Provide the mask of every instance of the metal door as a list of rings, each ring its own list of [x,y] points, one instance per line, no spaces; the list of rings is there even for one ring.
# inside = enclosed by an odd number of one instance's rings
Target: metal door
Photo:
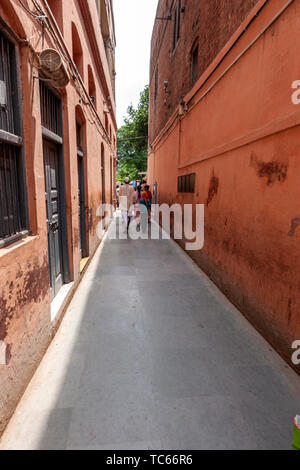
[[[79,226],[80,244],[81,256],[82,258],[87,256],[86,235],[85,209],[85,196],[84,173],[84,160],[82,156],[78,155],[78,186],[79,208]]]
[[[104,147],[102,143],[101,148],[101,168],[102,186],[102,204],[105,204],[106,202],[106,192],[105,169],[105,158]]]
[[[61,245],[60,210],[59,177],[59,155],[57,146],[49,141],[44,140],[43,146],[44,148],[44,163],[45,175],[46,197],[47,219],[48,240],[49,258],[50,284],[51,300],[56,296],[63,284],[62,265],[62,249]]]
[[[153,204],[157,204],[157,183],[156,181],[153,185]]]

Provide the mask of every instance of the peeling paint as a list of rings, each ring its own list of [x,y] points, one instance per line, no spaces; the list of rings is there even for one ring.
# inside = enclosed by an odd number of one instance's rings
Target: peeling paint
[[[8,306],[8,302],[4,297],[3,292],[2,295],[0,299],[0,341],[2,341],[7,337],[8,327],[9,323],[13,316],[13,308]]]
[[[33,302],[38,304],[46,296],[49,290],[49,283],[48,260],[46,255],[41,266],[37,257],[32,262],[27,264],[28,269],[26,273],[23,277],[23,283],[19,282],[16,287],[14,284],[15,281],[7,281],[6,286],[2,289],[0,301],[0,341],[5,340],[8,335],[8,331],[10,323],[14,316],[17,316],[21,309]],[[15,277],[20,281],[23,274],[20,269]]]

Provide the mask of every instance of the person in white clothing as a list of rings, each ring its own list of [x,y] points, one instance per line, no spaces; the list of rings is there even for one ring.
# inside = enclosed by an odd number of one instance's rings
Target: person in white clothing
[[[127,232],[129,229],[130,222],[133,215],[134,214],[131,214],[130,210],[135,203],[136,201],[136,194],[133,187],[130,184],[130,180],[127,176],[124,180],[125,184],[120,188],[119,197],[120,209],[122,213],[122,215],[126,228]]]

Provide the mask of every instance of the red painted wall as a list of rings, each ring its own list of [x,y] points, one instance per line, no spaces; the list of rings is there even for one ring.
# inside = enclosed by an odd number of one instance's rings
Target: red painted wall
[[[300,2],[294,1],[286,8],[287,0],[275,0],[268,3],[255,18],[256,9],[252,12],[184,99],[188,104],[188,110],[180,117],[177,110],[152,144],[152,149],[149,154],[149,177],[151,184],[158,182],[158,202],[205,204],[205,243],[203,251],[189,252],[192,257],[290,364],[292,355],[292,343],[300,338],[300,229],[299,225],[300,215],[299,203],[300,195],[300,146],[299,142],[300,106],[292,103],[292,82],[300,78],[296,44],[300,33]],[[177,176],[196,172],[196,189],[193,195],[177,193]],[[233,43],[248,22],[248,29],[232,48]],[[298,372],[300,367],[291,364]],[[258,2],[257,9],[264,2]]]
[[[39,90],[39,80],[35,77],[38,72],[30,66],[33,60],[31,49],[22,41],[17,42],[17,50],[21,65],[20,72],[24,127],[24,145],[29,212],[31,236],[0,250],[0,341],[5,342],[7,354],[7,365],[0,365],[0,434],[9,418],[50,341],[59,318],[52,323],[50,313],[48,247],[46,217],[44,172]],[[64,157],[65,173],[67,225],[71,280],[76,284],[80,278],[79,218],[78,211],[78,178],[76,128],[75,124],[76,110],[81,113],[85,136],[84,141],[86,188],[86,205],[87,239],[91,256],[99,243],[96,230],[99,219],[96,212],[102,198],[101,175],[101,144],[104,144],[105,160],[106,199],[109,203],[111,197],[110,172],[111,160],[115,161],[116,153],[113,144],[104,132],[99,132],[93,122],[93,116],[86,106],[77,90],[78,86],[72,81],[61,93],[63,108]],[[62,26],[64,37],[69,50],[72,55],[72,21],[76,25],[83,52],[84,83],[88,91],[88,66],[93,73],[96,90],[97,111],[104,125],[104,102],[108,97],[103,90],[107,88],[111,98],[112,110],[108,118],[112,131],[112,141],[116,134],[115,113],[112,86],[96,9],[96,2],[89,0],[88,4],[94,24],[90,25],[83,21],[83,17],[77,1],[63,0],[60,8],[54,10],[58,24]],[[43,43],[41,26],[17,2],[5,0],[0,2],[0,16],[15,35],[22,39],[31,38],[30,45],[37,52],[41,52]],[[95,29],[103,70],[100,75],[87,29],[88,25]],[[46,29],[44,40],[44,48],[57,47]],[[115,172],[112,176],[112,187],[114,188]]]

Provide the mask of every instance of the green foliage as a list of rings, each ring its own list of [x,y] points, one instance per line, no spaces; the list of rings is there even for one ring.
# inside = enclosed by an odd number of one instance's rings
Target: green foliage
[[[145,172],[147,169],[148,129],[149,95],[149,88],[147,85],[140,95],[140,100],[136,110],[131,104],[127,110],[127,115],[125,119],[125,123],[118,131],[117,136],[118,148],[117,152],[118,158],[118,168],[117,177],[118,181],[122,181],[127,176],[132,180],[141,179],[140,172]]]

